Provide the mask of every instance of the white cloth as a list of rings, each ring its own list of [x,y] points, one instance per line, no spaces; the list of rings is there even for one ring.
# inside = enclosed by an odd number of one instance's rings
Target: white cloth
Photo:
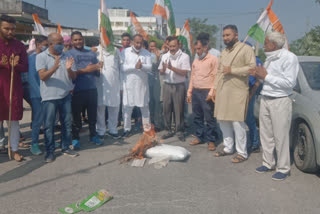
[[[263,161],[263,165],[270,169],[274,169],[276,165],[276,171],[286,174],[290,171],[290,156],[289,141],[290,139],[289,134],[291,125],[292,111],[292,100],[288,97],[281,98],[275,99],[269,99],[262,96],[260,107],[259,117],[260,131],[260,136],[263,153],[262,157]],[[276,149],[277,163],[276,164],[274,152]]]
[[[10,140],[11,148],[12,152],[17,152],[18,150],[19,141],[20,137],[19,129],[20,129],[19,125],[19,121],[11,121],[11,133]],[[7,126],[9,127],[9,121],[5,121],[7,122]]]
[[[149,110],[149,106],[144,106],[146,107],[140,107],[141,112],[142,116],[142,120],[143,126],[144,131],[150,131],[151,129],[150,114]],[[124,126],[124,130],[127,131],[131,131],[131,117],[133,109],[133,107],[129,106],[123,106],[123,110]]]
[[[120,77],[120,51],[116,48],[114,55],[109,53],[105,50],[102,51],[103,55],[103,67],[100,75],[97,79],[98,104],[98,106],[104,105],[107,106],[118,107],[120,104],[120,86],[121,82]],[[101,60],[101,46],[99,46],[98,49],[98,60]]]
[[[286,49],[281,49],[276,51],[270,52],[266,52],[267,58],[265,63],[265,67],[268,73],[264,81],[263,89],[260,94],[273,97],[282,97],[291,95],[293,91],[294,86],[296,85],[296,81],[298,73],[300,68],[298,59],[296,55]]]
[[[176,68],[184,70],[191,71],[190,58],[186,53],[184,53],[180,50],[174,55],[173,55],[169,52],[168,52],[162,56],[160,64],[158,68],[159,68],[159,70],[163,69],[163,63],[169,63],[170,60],[172,66]],[[186,81],[186,76],[184,76],[177,74],[171,70],[167,68],[165,72],[164,78],[164,82],[170,83],[174,83],[174,84],[178,83],[182,83]]]
[[[118,122],[119,106],[115,107],[108,106],[108,128],[110,133],[113,134],[118,134],[117,126]],[[106,106],[102,105],[103,106],[98,106],[97,111],[97,122],[96,126],[98,135],[103,136],[105,135],[106,131],[105,114]]]
[[[247,150],[247,143],[246,126],[244,122],[232,121],[219,121],[220,126],[223,134],[224,142],[224,152],[229,153],[233,153],[234,151],[234,145],[235,143],[237,153],[243,157],[246,158],[248,157]]]
[[[129,47],[121,52],[121,72],[123,72],[123,105],[128,106],[135,107],[133,106],[142,107],[148,106],[149,100],[148,72],[151,72],[152,67],[151,58],[151,54],[146,50],[142,48],[138,54],[133,51],[132,47]],[[136,69],[135,67],[140,58],[142,65],[142,69]]]

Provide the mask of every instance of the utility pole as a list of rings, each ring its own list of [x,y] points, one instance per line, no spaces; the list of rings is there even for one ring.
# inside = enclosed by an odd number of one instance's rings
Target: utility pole
[[[220,42],[219,46],[220,52],[222,51],[222,47],[223,33],[223,24],[219,24],[220,28],[220,33],[219,44]]]
[[[46,8],[47,4],[47,0],[44,0],[44,8],[47,9],[47,6]]]

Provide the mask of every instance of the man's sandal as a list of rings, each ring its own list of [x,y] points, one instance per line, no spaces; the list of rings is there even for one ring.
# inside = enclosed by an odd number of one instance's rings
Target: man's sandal
[[[12,152],[12,156],[15,161],[20,162],[24,159],[24,156],[21,155],[17,152]]]
[[[247,158],[245,158],[242,156],[238,154],[239,155],[237,155],[232,159],[232,163],[240,163],[247,160]]]
[[[223,151],[220,151],[216,152],[214,156],[217,157],[221,157],[229,155],[232,155],[229,153],[227,153],[222,150]]]

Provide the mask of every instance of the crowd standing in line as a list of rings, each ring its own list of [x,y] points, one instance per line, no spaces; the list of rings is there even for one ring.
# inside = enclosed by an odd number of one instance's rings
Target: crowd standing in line
[[[192,57],[182,51],[178,37],[172,36],[167,37],[162,49],[158,50],[156,41],[145,42],[140,34],[132,36],[127,33],[122,35],[122,48],[108,51],[99,46],[87,51],[82,33],[75,31],[69,36],[62,37],[59,33],[52,33],[47,37],[38,35],[34,40],[34,50],[27,53],[26,49],[22,43],[15,39],[15,19],[4,14],[0,18],[0,151],[5,151],[3,122],[9,120],[9,99],[12,53],[14,74],[12,102],[11,135],[10,139],[13,158],[17,161],[23,161],[23,156],[18,153],[19,137],[19,122],[23,114],[23,98],[32,106],[32,130],[31,153],[39,156],[42,152],[39,147],[39,135],[43,127],[45,138],[45,161],[49,163],[55,160],[55,148],[60,147],[64,155],[75,157],[79,155],[75,150],[80,149],[80,131],[82,127],[82,111],[87,111],[90,136],[90,142],[98,146],[103,145],[105,133],[115,139],[126,138],[132,134],[131,122],[134,117],[138,130],[142,124],[144,132],[149,132],[154,127],[157,131],[166,130],[161,139],[167,139],[176,135],[180,141],[185,142],[185,100],[192,105],[194,138],[189,144],[194,146],[203,143],[208,143],[208,150],[215,151],[218,143],[223,142],[224,149],[213,154],[217,157],[236,154],[232,157],[232,163],[239,163],[248,159],[248,152],[260,152],[259,135],[261,142],[263,163],[255,172],[262,173],[276,169],[273,180],[284,180],[290,173],[289,132],[291,122],[292,102],[289,97],[296,82],[299,66],[297,57],[285,48],[285,35],[273,31],[266,36],[264,48],[267,57],[264,66],[256,56],[250,44],[239,41],[237,28],[234,24],[223,27],[223,39],[226,47],[221,53],[209,46],[209,34],[201,33],[197,36],[195,44],[196,55],[192,63]],[[258,134],[253,113],[255,97],[260,86],[262,97],[259,119],[260,125],[260,134]],[[61,125],[61,144],[55,144],[54,133],[57,120]],[[123,135],[119,134],[118,129],[123,119]],[[248,126],[250,139],[247,139],[246,126]],[[274,150],[278,156],[275,160]]]

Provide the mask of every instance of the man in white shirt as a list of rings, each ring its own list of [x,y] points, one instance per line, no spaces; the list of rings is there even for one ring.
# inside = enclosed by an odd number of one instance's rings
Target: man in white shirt
[[[256,173],[262,173],[270,171],[276,168],[276,172],[272,177],[273,180],[285,180],[290,173],[289,133],[291,124],[292,110],[292,101],[289,97],[292,93],[294,88],[299,70],[299,65],[298,58],[294,54],[283,47],[286,40],[285,35],[277,32],[272,32],[266,36],[264,48],[267,58],[264,67],[260,66],[254,69],[250,70],[251,74],[264,81],[264,85],[261,92],[262,96],[260,107],[259,123],[260,125],[260,136],[263,153],[263,162],[262,166],[256,169]],[[276,149],[277,159],[277,164],[275,160],[274,151]]]
[[[160,74],[164,76],[163,99],[163,107],[165,124],[165,128],[167,131],[167,133],[161,137],[165,139],[172,137],[174,134],[171,129],[172,112],[175,116],[176,128],[175,130],[180,141],[185,141],[184,133],[184,122],[185,88],[186,74],[191,71],[190,60],[189,56],[181,51],[177,37],[168,37],[169,44],[169,52],[163,55],[159,66]]]
[[[132,111],[135,106],[140,108],[142,114],[142,118],[143,126],[145,132],[150,131],[151,127],[150,121],[149,102],[149,93],[148,76],[148,72],[151,72],[152,68],[151,56],[149,52],[142,47],[143,41],[143,37],[138,34],[133,37],[133,46],[125,49],[121,53],[121,69],[123,73],[123,103],[124,125],[124,137],[129,137],[131,129],[131,117]]]

